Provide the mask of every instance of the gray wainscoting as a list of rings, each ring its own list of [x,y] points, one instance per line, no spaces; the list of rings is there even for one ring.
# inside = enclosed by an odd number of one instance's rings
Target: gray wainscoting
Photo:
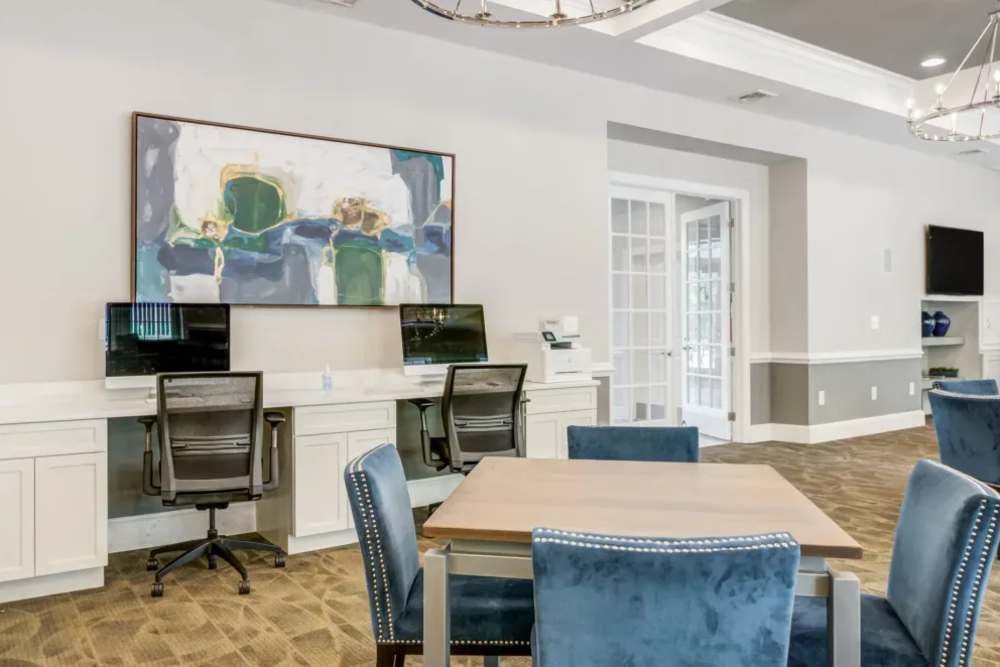
[[[921,358],[906,359],[857,361],[838,363],[786,363],[764,362],[751,364],[751,424],[773,423],[799,425],[822,424],[920,410],[921,406],[920,386],[922,370]],[[825,392],[825,406],[818,405],[818,395],[821,390]],[[871,389],[877,387],[877,400],[871,400]],[[914,383],[914,394],[910,394],[910,383]]]

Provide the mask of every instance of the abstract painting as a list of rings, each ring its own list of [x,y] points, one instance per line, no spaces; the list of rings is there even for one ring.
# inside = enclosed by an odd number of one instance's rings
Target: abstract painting
[[[133,115],[134,164],[133,177],[133,299],[142,302],[208,302],[261,305],[371,306],[453,301],[453,155],[138,113]]]

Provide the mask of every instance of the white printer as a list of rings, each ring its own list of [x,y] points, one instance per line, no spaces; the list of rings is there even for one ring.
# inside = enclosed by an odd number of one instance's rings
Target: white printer
[[[515,334],[517,358],[528,363],[527,380],[546,383],[572,382],[592,379],[592,354],[590,348],[583,345],[583,340],[578,329],[578,318],[574,316],[565,316],[558,319],[542,320],[538,332],[519,334]]]

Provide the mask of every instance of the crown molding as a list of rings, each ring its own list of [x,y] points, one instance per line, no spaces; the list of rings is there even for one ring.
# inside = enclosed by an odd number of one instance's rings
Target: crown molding
[[[690,18],[638,39],[637,43],[841,99],[902,117],[906,116],[905,101],[912,93],[917,82],[913,79],[782,34],[710,11]]]

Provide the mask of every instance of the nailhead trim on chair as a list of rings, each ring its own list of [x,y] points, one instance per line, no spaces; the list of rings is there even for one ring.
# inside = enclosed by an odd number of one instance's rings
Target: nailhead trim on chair
[[[364,529],[364,538],[368,552],[377,556],[381,577],[373,562],[370,566],[373,584],[372,598],[376,608],[377,630],[377,641],[382,641],[386,639],[385,632],[388,628],[388,640],[393,641],[394,635],[388,579],[385,573],[385,565],[379,529],[364,471],[361,467],[364,460],[371,452],[369,452],[356,460],[351,475],[352,484],[355,488],[355,495],[359,498]],[[380,584],[384,593],[386,610],[384,618],[379,602],[379,590]],[[375,540],[371,538],[374,530]]]
[[[562,537],[535,537],[532,542],[541,543],[552,543],[585,548],[644,553],[682,554],[687,553],[725,553],[741,551],[749,551],[774,548],[788,548],[798,546],[789,533],[777,533],[764,536],[752,536],[727,539],[714,539],[683,541],[670,541],[650,539],[616,538],[597,535],[593,536],[579,533],[570,533],[549,529],[538,529],[535,535],[554,535],[593,540],[595,542],[584,542],[577,539],[562,539]],[[723,546],[676,547],[681,544],[695,544],[704,545],[721,544],[727,542],[738,542],[739,544]],[[622,544],[606,543],[611,541],[638,544],[645,544],[654,546],[627,546]]]
[[[983,554],[979,561],[966,614],[965,622],[962,631],[962,639],[959,663],[968,666],[971,655],[968,649],[972,633],[972,626],[974,621],[977,599],[982,583],[985,568],[991,556],[991,547],[996,531],[998,519],[1000,515],[1000,504],[994,507],[987,531],[987,535],[984,542],[984,549]],[[985,507],[986,501],[982,501],[980,515]],[[977,527],[980,519],[977,517]]]
[[[775,533],[749,536],[716,538],[682,539],[673,539],[669,540],[649,538],[639,538],[621,537],[565,531],[554,529],[540,528],[535,531],[539,534],[554,535],[577,538],[584,538],[595,541],[641,544],[668,545],[672,546],[687,545],[709,545],[729,543],[733,542],[758,543],[765,540],[780,539],[784,540],[793,539],[788,533]]]
[[[953,585],[949,607],[941,656],[939,662],[939,667],[946,667],[951,651],[952,630],[954,625],[958,602],[973,546],[978,535],[987,504],[987,500],[983,498],[980,502],[975,521],[965,548],[956,579]],[[969,629],[969,623],[962,630],[961,639],[960,664],[966,663],[968,659],[968,639],[966,633]],[[991,529],[995,531],[996,512],[995,508]],[[983,557],[982,562],[989,556],[988,548]],[[987,541],[993,539],[991,534]],[[974,602],[974,597],[970,602]]]

